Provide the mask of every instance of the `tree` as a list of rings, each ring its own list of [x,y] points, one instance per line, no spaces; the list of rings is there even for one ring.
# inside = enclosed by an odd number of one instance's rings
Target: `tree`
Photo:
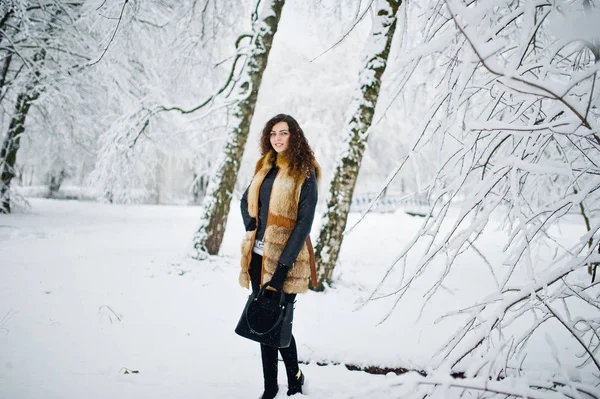
[[[35,85],[31,85],[26,88],[25,92],[20,94],[17,99],[14,114],[10,121],[8,131],[0,150],[0,213],[10,213],[11,209],[10,200],[10,184],[15,175],[15,168],[17,153],[20,147],[20,141],[25,129],[25,122],[33,101],[37,99],[40,94]],[[43,58],[44,52],[40,52],[40,58]]]
[[[239,40],[243,40],[246,36],[252,39],[246,51],[247,55],[240,74],[235,84],[231,89],[235,91],[235,103],[230,106],[230,119],[228,125],[227,138],[223,152],[214,167],[214,173],[211,178],[203,202],[203,214],[200,220],[200,225],[194,237],[194,258],[203,259],[207,254],[217,254],[222,241],[229,212],[233,191],[247,139],[264,71],[266,70],[269,55],[285,1],[281,0],[272,0],[263,6],[261,13],[256,15],[252,28],[253,34],[241,36]]]
[[[27,174],[29,184],[49,184],[66,171],[66,183],[80,186],[92,197],[120,202],[151,199],[160,189],[161,179],[154,174],[170,162],[203,173],[200,167],[193,168],[195,161],[206,156],[210,149],[200,150],[205,141],[217,142],[220,130],[216,130],[214,120],[219,120],[218,109],[194,119],[164,112],[161,117],[151,120],[137,117],[155,109],[157,104],[177,103],[184,109],[189,103],[195,103],[223,79],[223,69],[214,64],[228,64],[230,52],[222,43],[233,44],[229,32],[233,27],[239,31],[239,16],[249,14],[248,7],[235,0],[225,2],[209,0],[188,2],[178,2],[123,0],[109,1],[96,0],[84,3],[77,11],[69,14],[69,24],[57,24],[48,61],[44,69],[43,90],[32,106],[19,152],[18,167]],[[19,48],[20,54],[26,54],[33,38],[28,37],[25,48]],[[147,129],[138,129],[131,116],[142,126],[148,121]],[[182,183],[182,191],[193,185],[187,180]],[[11,70],[16,71],[19,67],[14,58]],[[27,2],[17,0],[16,5],[25,7]],[[14,95],[5,102],[10,103],[17,99]],[[49,11],[51,2],[43,1],[48,5],[44,10]],[[164,178],[170,184],[175,178]]]
[[[500,0],[485,2],[444,1],[435,4],[424,16],[416,25],[424,28],[410,39],[416,50],[402,55],[411,70],[417,67],[407,61],[428,59],[436,70],[414,78],[432,80],[437,92],[422,105],[412,97],[413,110],[425,119],[416,131],[410,151],[390,174],[388,183],[412,160],[419,163],[419,154],[429,151],[437,156],[426,160],[436,168],[423,186],[432,205],[419,230],[390,267],[370,299],[394,297],[393,310],[411,289],[420,284],[425,285],[422,312],[438,293],[447,288],[449,276],[461,275],[458,266],[466,253],[475,253],[489,272],[493,287],[469,307],[457,309],[446,317],[459,317],[460,323],[433,359],[427,379],[417,376],[398,383],[395,395],[411,397],[435,396],[471,390],[510,396],[596,397],[600,369],[598,329],[598,286],[586,272],[587,266],[598,262],[600,185],[600,159],[598,74],[600,37],[595,29],[599,14],[588,2],[516,2]],[[556,361],[543,372],[529,364],[528,349],[534,340],[545,342]],[[504,255],[500,258],[479,247],[477,242],[492,229],[505,229],[497,244]],[[571,238],[557,233],[563,223],[580,220],[580,236]],[[401,276],[392,289],[384,284],[395,270]],[[448,381],[448,373],[464,372],[465,379]],[[580,350],[565,352],[566,341]]]
[[[79,12],[83,3],[74,1],[69,3],[53,2],[48,3],[11,1],[4,5],[0,11],[0,54],[2,58],[2,68],[0,72],[0,101],[3,105],[3,114],[7,114],[9,121],[0,152],[0,213],[7,213],[11,211],[10,198],[10,184],[15,175],[16,161],[22,137],[26,129],[26,123],[33,105],[43,92],[54,85],[62,74],[75,72],[79,66],[75,65],[75,59],[81,57],[79,52],[80,48],[71,46],[73,37],[77,38],[80,32],[73,28],[74,22],[80,17]]]
[[[359,84],[350,107],[351,115],[342,134],[342,144],[338,153],[326,201],[327,209],[324,215],[315,251],[319,284],[317,290],[322,290],[325,283],[330,283],[340,250],[352,198],[374,115],[380,91],[382,76],[386,68],[397,19],[396,15],[401,2],[396,0],[377,0],[373,6],[373,24],[364,52],[364,66],[359,76]]]

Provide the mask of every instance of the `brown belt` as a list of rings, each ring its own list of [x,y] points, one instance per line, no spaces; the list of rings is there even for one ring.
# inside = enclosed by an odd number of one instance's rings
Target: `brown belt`
[[[314,252],[311,240],[309,235],[306,241],[307,248],[309,253],[310,260],[311,276],[311,284],[313,288],[317,286],[318,284],[317,280],[316,265],[316,261]]]

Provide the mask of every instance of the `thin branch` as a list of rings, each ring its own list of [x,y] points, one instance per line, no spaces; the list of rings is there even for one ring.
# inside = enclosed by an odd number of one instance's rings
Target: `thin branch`
[[[89,64],[88,65],[88,66],[92,66],[100,62],[106,53],[110,45],[113,41],[115,37],[123,17],[124,11],[127,4],[129,0],[124,0],[124,2],[118,18],[118,21],[111,37],[107,45],[104,49],[98,60],[95,61]]]
[[[510,79],[524,84],[547,93],[550,99],[554,99],[562,103],[581,121],[582,125],[591,130],[591,126],[583,114],[582,115],[567,101],[552,90],[534,82],[515,76],[511,76]],[[495,70],[486,62],[486,58],[482,56],[478,49],[467,34],[462,26],[458,21],[449,4],[448,5],[448,0],[445,0],[448,9],[458,29],[465,37],[471,46],[473,50],[484,67],[491,73],[497,76],[505,77],[504,73]],[[518,90],[513,88],[516,92],[522,92]],[[570,86],[572,88],[577,82]],[[565,92],[566,94],[570,89]]]
[[[251,38],[254,36],[250,34],[242,34],[236,39],[235,46],[236,49],[239,48],[239,45],[242,40],[246,38]]]
[[[261,1],[262,0],[257,0],[255,8],[251,15],[251,21],[253,25],[255,24],[258,19],[259,13],[259,9]]]
[[[142,134],[145,134],[145,130],[146,130],[149,124],[149,119],[147,119],[143,125],[139,132],[136,136],[132,142],[129,147],[131,149],[136,145],[137,141]]]
[[[551,277],[551,281],[542,281],[537,284],[537,288],[533,289],[523,289],[519,290],[520,295],[512,299],[510,303],[506,304],[502,313],[502,317],[497,316],[488,331],[494,330],[507,311],[521,302],[530,298],[533,292],[537,293],[542,290],[546,289],[558,281],[561,280],[568,275],[579,268],[578,264],[565,269],[557,277]],[[467,350],[455,361],[453,363],[451,367],[455,367],[458,363],[472,352],[483,343],[485,337],[484,335],[477,343]],[[510,291],[507,291],[502,294],[505,294]]]
[[[594,92],[597,74],[597,72],[593,75],[592,80],[592,86],[590,91],[590,95],[586,109],[585,118],[587,118],[588,117],[592,102],[593,98],[593,94]]]
[[[347,32],[337,41],[331,46],[323,52],[316,57],[311,60],[310,63],[314,62],[316,60],[334,48],[346,39],[346,38],[362,20],[365,16],[368,11],[371,7],[375,0],[371,0],[368,5],[360,16],[353,24]]]
[[[104,0],[101,5],[97,8],[96,7],[96,11],[98,11],[103,7],[107,0]]]
[[[242,55],[238,54],[236,56],[229,74],[224,85],[214,94],[212,95],[200,104],[190,109],[186,110],[182,108],[176,106],[170,107],[159,106],[154,113],[162,112],[177,111],[183,114],[189,114],[194,112],[202,108],[212,101],[227,89],[227,88],[233,80],[233,78],[236,68],[237,63]]]
[[[427,378],[421,378],[416,381],[411,381],[412,384],[452,387],[478,391],[487,392],[504,395],[508,397],[524,397],[534,399],[545,399],[549,396],[547,391],[560,393],[568,397],[564,392],[558,390],[557,387],[567,385],[564,383],[559,383],[552,381],[542,381],[528,384],[527,388],[518,387],[514,387],[499,381],[483,381],[475,379],[452,379],[444,378],[438,381],[429,377]],[[599,398],[595,392],[594,388],[583,384],[573,383],[569,383],[569,386],[576,389],[578,392],[587,394],[593,398]],[[401,386],[403,383],[396,383],[392,386]]]
[[[499,142],[491,152],[486,160],[483,165],[482,170],[482,174],[481,179],[483,180],[487,165],[488,165],[491,158],[504,142],[505,141],[511,137],[511,135],[506,135],[506,137]]]
[[[566,323],[552,308],[547,302],[538,295],[536,296],[552,314],[569,332],[579,343],[584,349],[588,354],[598,370],[600,371],[600,362],[598,361],[590,350],[582,340]]]

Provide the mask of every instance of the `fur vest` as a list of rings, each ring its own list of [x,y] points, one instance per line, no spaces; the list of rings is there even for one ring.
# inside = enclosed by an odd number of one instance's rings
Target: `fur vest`
[[[272,167],[276,158],[275,164],[279,169],[274,181],[270,198],[267,222],[263,240],[264,242],[261,279],[261,284],[270,281],[277,267],[280,256],[295,226],[298,212],[298,207],[302,186],[307,176],[299,172],[293,173],[289,166],[289,159],[283,154],[277,155],[273,150],[259,159],[256,165],[255,173],[248,190],[248,211],[251,217],[258,218],[258,201],[260,188],[265,177]],[[309,251],[305,243],[288,273],[283,285],[283,291],[289,294],[307,292],[311,272]],[[250,284],[249,270],[256,231],[247,231],[242,243],[241,270],[239,280],[241,286],[249,288]],[[314,169],[318,180],[321,174],[319,166],[315,161]]]

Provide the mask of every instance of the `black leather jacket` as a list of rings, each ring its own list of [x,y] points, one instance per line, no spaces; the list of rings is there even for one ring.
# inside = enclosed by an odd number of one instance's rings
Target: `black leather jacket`
[[[317,201],[318,201],[317,182],[315,174],[313,174],[303,182],[301,190],[298,208],[298,213],[295,226],[280,256],[279,263],[291,268],[310,233],[314,218]],[[265,177],[261,186],[259,194],[259,202],[258,221],[253,221],[248,212],[248,204],[247,200],[248,192],[248,188],[244,193],[241,200],[241,213],[247,231],[251,230],[256,226],[257,230],[256,239],[262,240],[264,236],[267,221],[269,201],[273,184],[278,168],[274,166]]]

